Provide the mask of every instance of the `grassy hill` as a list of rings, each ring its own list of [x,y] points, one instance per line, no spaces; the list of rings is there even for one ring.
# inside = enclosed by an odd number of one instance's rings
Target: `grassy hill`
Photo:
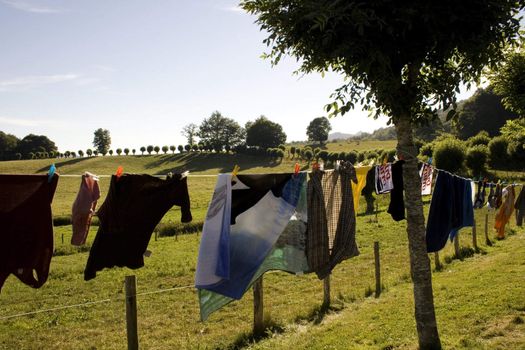
[[[198,301],[196,292],[192,287],[200,238],[199,234],[152,238],[148,249],[153,252],[140,270],[118,268],[101,271],[95,279],[88,282],[83,281],[83,271],[88,254],[85,248],[74,248],[69,245],[71,226],[55,227],[55,253],[48,282],[41,289],[31,289],[10,275],[0,294],[0,349],[123,349],[126,343],[125,310],[123,286],[124,276],[134,273],[137,277],[139,341],[143,349],[233,349],[246,347],[260,349],[415,349],[417,344],[415,330],[405,222],[394,222],[386,212],[389,195],[379,197],[378,221],[372,216],[362,216],[363,204],[357,219],[357,240],[361,255],[337,266],[331,277],[333,309],[322,312],[323,284],[312,275],[294,276],[279,272],[267,274],[264,278],[264,296],[266,320],[271,327],[265,338],[255,343],[250,334],[253,314],[252,293],[212,315],[206,323],[198,322]],[[439,329],[445,348],[466,349],[525,349],[525,343],[525,263],[525,236],[523,228],[516,228],[513,217],[507,230],[508,238],[489,247],[481,241],[486,210],[476,211],[479,251],[474,254],[470,229],[463,229],[460,234],[461,245],[469,256],[461,261],[453,258],[453,250],[450,244],[440,253],[444,270],[434,272],[434,291]],[[265,158],[229,155],[183,154],[179,155],[110,157],[56,161],[60,174],[80,174],[85,171],[101,174],[113,174],[119,164],[128,172],[163,174],[169,171],[190,170],[197,175],[230,172],[235,164],[241,165],[241,172],[292,172],[294,161],[286,159],[277,163]],[[193,213],[196,221],[203,219],[215,184],[215,177],[189,177],[189,182]],[[67,215],[79,185],[79,178],[61,177],[53,206],[56,215]],[[38,173],[47,171],[49,160],[0,162],[0,173]],[[381,246],[382,283],[386,289],[379,299],[373,298],[374,272],[373,241],[379,241]],[[41,310],[92,302],[98,302],[87,306],[67,308],[9,318],[5,317]],[[181,214],[173,208],[162,221],[178,222]],[[101,178],[102,193],[107,192],[108,178]],[[95,235],[96,226],[91,228],[88,240],[88,247]],[[491,228],[494,214],[489,214]]]

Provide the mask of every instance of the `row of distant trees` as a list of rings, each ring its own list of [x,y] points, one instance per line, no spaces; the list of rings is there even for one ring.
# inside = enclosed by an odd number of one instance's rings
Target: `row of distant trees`
[[[5,133],[0,130],[0,160],[28,159],[37,158],[43,158],[54,157],[57,152],[57,148],[54,142],[45,136],[43,135],[38,135],[30,134],[21,139],[20,139],[14,135]]]
[[[200,151],[227,152],[234,151],[239,152],[248,151],[253,152],[254,150],[263,153],[269,148],[277,147],[285,143],[287,137],[281,125],[261,116],[254,121],[247,122],[243,129],[234,119],[224,117],[220,112],[216,111],[198,125],[191,123],[183,127],[181,134],[187,139],[187,144],[176,146],[144,146],[139,149],[141,156],[145,153],[150,154],[154,153],[159,154],[162,150],[164,154],[177,151],[181,152]],[[130,150],[126,148],[113,151],[111,147],[111,139],[109,130],[100,128],[95,131],[93,143],[95,149],[98,153],[86,153],[86,155],[113,155],[129,154]],[[308,126],[306,132],[308,140],[321,143],[326,142],[331,126],[327,118],[321,117],[312,120]],[[75,156],[76,152],[70,152],[69,155]],[[136,150],[132,148],[131,153],[136,154]],[[79,150],[78,155],[82,156]]]

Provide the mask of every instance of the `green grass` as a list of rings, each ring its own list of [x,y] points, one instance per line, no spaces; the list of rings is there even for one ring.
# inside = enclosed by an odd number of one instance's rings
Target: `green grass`
[[[362,255],[339,264],[331,276],[332,309],[322,309],[323,285],[314,275],[294,276],[280,272],[266,274],[264,278],[264,297],[266,320],[271,327],[265,338],[255,341],[251,334],[253,311],[253,295],[249,291],[242,300],[232,303],[211,316],[206,323],[199,322],[198,299],[193,287],[141,295],[145,293],[193,285],[200,234],[152,238],[148,249],[154,253],[145,261],[145,267],[137,270],[118,268],[99,272],[97,278],[88,282],[83,281],[83,271],[88,255],[87,250],[70,246],[71,227],[67,225],[55,227],[55,253],[48,282],[40,289],[31,289],[10,275],[0,294],[0,349],[123,349],[126,345],[123,281],[127,274],[137,275],[139,341],[143,349],[230,349],[244,347],[271,349],[306,348],[349,349],[416,348],[417,343],[413,313],[412,288],[409,275],[407,242],[405,222],[394,222],[386,212],[389,196],[381,196],[377,223],[372,216],[358,215],[357,220],[357,242]],[[525,320],[525,291],[523,284],[525,273],[525,234],[512,223],[508,229],[509,237],[502,241],[494,241],[491,229],[492,246],[486,246],[483,235],[485,211],[476,211],[479,252],[462,260],[453,259],[453,247],[449,243],[440,255],[444,268],[439,272],[434,272],[434,290],[439,329],[445,347],[461,349],[525,349],[525,329],[520,320]],[[74,163],[56,163],[62,174],[78,174],[86,170],[101,174],[112,173],[118,164],[123,164],[125,171],[160,173],[166,169],[184,166],[198,167],[193,162],[203,160],[201,155],[175,157],[168,163],[163,162],[174,156],[120,157],[89,159]],[[257,164],[256,160],[223,156],[209,162],[216,171],[230,171],[235,161],[247,172],[291,171],[294,161],[285,160],[280,164]],[[195,222],[203,219],[215,182],[215,178],[195,177],[189,179]],[[61,215],[67,215],[78,188],[79,179],[63,177],[60,181],[53,209]],[[381,246],[382,282],[385,288],[379,299],[374,298],[373,241],[379,241]],[[0,172],[31,172],[45,171],[46,161],[0,162]],[[3,316],[106,299],[111,301],[84,307],[73,308],[2,320]],[[466,249],[472,248],[470,228],[460,232],[460,243]],[[177,224],[180,217],[177,210],[171,210],[162,222]],[[88,247],[95,236],[96,227],[92,227],[88,239]],[[108,179],[103,178],[100,183],[105,194]],[[153,167],[151,163],[162,161],[162,165]],[[193,173],[212,173],[205,169]],[[491,213],[489,228],[494,220]]]

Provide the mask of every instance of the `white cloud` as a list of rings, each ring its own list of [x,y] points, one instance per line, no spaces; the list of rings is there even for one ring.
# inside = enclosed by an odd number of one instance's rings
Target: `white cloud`
[[[25,1],[15,0],[0,0],[4,4],[18,10],[26,12],[45,14],[63,13],[65,10],[40,5],[36,5]]]
[[[22,119],[18,118],[14,118],[0,117],[0,125],[3,124],[11,125],[16,126],[20,126],[31,127],[38,126],[39,122],[32,120]]]
[[[59,74],[57,75],[50,75],[28,76],[18,77],[4,80],[0,80],[0,92],[5,91],[22,90],[29,89],[45,85],[54,84],[69,81],[78,80],[81,76],[77,74]]]

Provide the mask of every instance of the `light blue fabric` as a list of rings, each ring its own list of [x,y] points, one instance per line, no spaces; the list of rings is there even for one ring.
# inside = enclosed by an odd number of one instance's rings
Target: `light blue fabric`
[[[242,294],[246,292],[258,278],[268,271],[273,270],[280,270],[296,274],[308,272],[309,269],[305,253],[307,209],[306,200],[306,186],[304,183],[300,191],[300,196],[294,213],[279,238],[244,290]],[[223,295],[210,290],[203,289],[199,289],[199,300],[201,320],[205,321],[208,316],[236,299]],[[302,180],[305,181],[306,177]]]
[[[213,285],[203,286],[202,288],[236,299],[240,299],[248,287],[250,282],[264,260],[268,255],[280,235],[284,230],[295,211],[303,185],[306,174],[299,174],[291,177],[284,187],[281,197],[277,197],[270,191],[258,202],[252,207],[238,216],[235,224],[230,227],[230,270],[229,279],[222,279]]]

